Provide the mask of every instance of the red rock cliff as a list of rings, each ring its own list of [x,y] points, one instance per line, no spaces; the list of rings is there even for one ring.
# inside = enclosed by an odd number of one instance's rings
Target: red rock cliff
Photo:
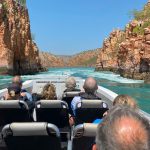
[[[100,49],[99,48],[97,49],[84,51],[75,55],[71,56],[68,62],[67,61],[67,66],[70,67],[95,67],[96,61],[97,60],[97,56],[99,53]]]
[[[35,43],[32,41],[30,27],[30,23],[29,19],[28,10],[23,6],[17,3],[13,0],[0,0],[0,66],[1,70],[5,71],[10,74],[28,74],[38,72],[41,68],[38,49]]]
[[[118,30],[113,31],[110,35],[110,37],[105,40],[104,41],[102,49],[99,54],[97,61],[96,69],[97,71],[104,70],[108,70],[118,72],[124,77],[136,79],[141,79],[145,80],[150,81],[150,16],[147,16],[145,20],[143,16],[143,18],[134,20],[129,23],[126,27],[124,31]],[[150,3],[148,3],[143,10],[144,14],[146,10],[150,9]]]
[[[42,66],[47,68],[52,67],[64,67],[65,65],[63,59],[50,53],[46,52],[40,52],[40,54],[39,54]]]

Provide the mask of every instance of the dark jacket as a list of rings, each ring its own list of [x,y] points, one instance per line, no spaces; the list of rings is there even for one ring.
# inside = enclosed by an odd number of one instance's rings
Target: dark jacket
[[[85,93],[80,93],[81,100],[82,99],[94,99],[92,100],[96,99],[94,100],[100,100],[102,99],[95,94],[90,94],[83,92]]]

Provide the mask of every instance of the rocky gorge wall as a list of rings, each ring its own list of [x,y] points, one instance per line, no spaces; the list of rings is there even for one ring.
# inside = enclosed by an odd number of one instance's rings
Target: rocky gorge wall
[[[113,31],[108,38],[104,40],[102,49],[99,53],[95,70],[98,71],[104,70],[117,72],[117,73],[121,74],[121,76],[128,78],[139,79],[144,80],[148,82],[150,82],[150,16],[149,16],[145,19],[143,17],[143,20],[141,19],[131,21],[126,27],[124,31],[118,29]],[[150,2],[145,6],[144,10],[150,10]]]
[[[98,54],[99,54],[100,50],[98,47],[97,49],[84,51],[70,57],[70,58],[67,64],[68,67],[95,67],[96,62]]]
[[[39,55],[41,61],[41,65],[44,67],[48,68],[53,67],[64,67],[65,65],[63,59],[50,53],[46,52],[40,52]]]
[[[16,74],[29,74],[37,72],[42,69],[40,62],[39,56],[39,52],[38,48],[34,42],[32,40],[30,28],[30,24],[28,12],[27,8],[24,6],[22,6],[15,1],[13,0],[0,0],[0,71],[1,73]]]
[[[47,68],[52,67],[95,67],[96,62],[98,54],[99,54],[100,50],[98,47],[97,49],[84,51],[71,56],[72,55],[54,55],[50,53],[46,52],[40,52],[39,54],[42,66]]]

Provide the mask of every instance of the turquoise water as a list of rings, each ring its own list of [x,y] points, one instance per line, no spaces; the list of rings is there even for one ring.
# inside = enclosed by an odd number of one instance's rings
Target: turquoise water
[[[27,80],[32,79],[45,78],[50,76],[59,75],[66,75],[80,77],[84,78],[84,79],[90,76],[95,77],[99,84],[100,85],[105,87],[119,94],[127,94],[135,98],[137,101],[140,108],[149,113],[150,113],[150,84],[144,84],[143,81],[139,80],[134,80],[123,78],[118,75],[111,72],[94,72],[94,68],[50,68],[48,72],[38,73],[40,74],[34,75],[30,75],[22,76],[22,77],[24,81]],[[0,76],[0,89],[7,87],[8,83],[10,83],[12,77],[10,76]]]

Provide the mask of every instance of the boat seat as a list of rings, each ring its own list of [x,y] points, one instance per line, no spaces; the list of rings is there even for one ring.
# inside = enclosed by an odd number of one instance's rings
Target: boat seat
[[[100,119],[102,118],[104,113],[108,110],[108,105],[104,102],[101,100],[82,100],[82,101],[77,103],[75,110],[75,123],[76,125],[84,123],[91,123],[96,119]]]
[[[36,101],[35,107],[36,117],[36,121],[41,122],[46,122],[50,123],[55,124],[58,128],[63,129],[66,127],[67,129],[69,126],[69,119],[68,106],[66,102],[59,100],[41,100],[37,102]],[[64,129],[63,131],[65,131]]]
[[[75,96],[79,96],[81,92],[79,91],[74,91],[70,92],[64,92],[62,100],[66,102],[68,104],[69,110],[69,112],[72,116],[73,114],[71,107],[71,102]]]
[[[32,121],[29,111],[28,104],[27,106],[26,102],[19,100],[1,100],[0,103],[0,125],[1,127],[7,124],[14,122],[27,122]]]
[[[96,133],[97,128],[97,124],[88,123],[84,123],[84,124],[77,125],[73,130],[72,148],[72,150],[80,150],[81,148],[85,150],[91,150],[92,148],[93,143],[94,145]]]
[[[8,149],[11,150],[46,150],[50,149],[55,150],[60,150],[61,148],[60,139],[60,135],[59,130],[55,125],[46,123],[39,123],[35,122],[31,123],[31,122],[29,123],[12,123],[5,126],[2,130],[2,137],[5,142]]]

